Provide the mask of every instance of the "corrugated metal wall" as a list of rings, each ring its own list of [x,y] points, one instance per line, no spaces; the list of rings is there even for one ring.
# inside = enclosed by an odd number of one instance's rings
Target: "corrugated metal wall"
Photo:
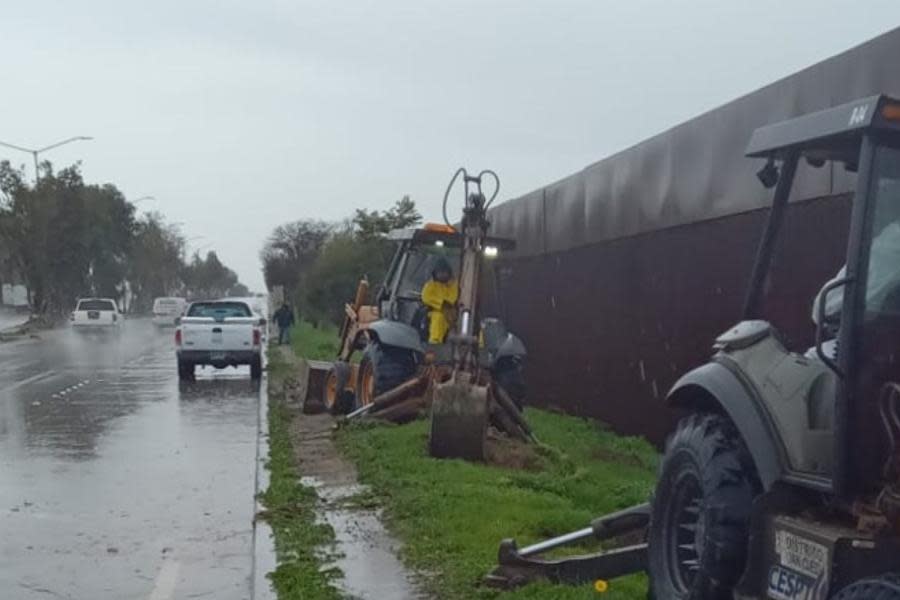
[[[500,308],[510,328],[522,336],[529,348],[530,402],[604,419],[622,432],[644,434],[659,443],[672,424],[661,400],[679,374],[707,360],[713,338],[737,320],[770,195],[754,177],[761,163],[742,157],[752,130],[761,125],[882,92],[900,97],[900,74],[895,61],[900,54],[900,28],[717,109],[545,187],[492,209],[492,234],[517,238],[519,251],[496,265]],[[818,170],[804,165],[799,173],[780,254],[775,264],[766,307],[771,318],[797,350],[811,342],[810,306],[818,287],[836,271],[843,259],[852,175],[830,166]]]

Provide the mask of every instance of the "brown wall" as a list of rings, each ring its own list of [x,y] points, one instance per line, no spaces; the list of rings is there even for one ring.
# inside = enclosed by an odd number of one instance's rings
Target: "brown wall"
[[[528,351],[529,403],[602,419],[623,433],[644,435],[659,444],[672,426],[672,416],[662,404],[667,392],[679,376],[709,358],[713,339],[739,319],[746,286],[767,211],[759,210],[563,251],[501,261],[495,268],[501,306],[497,308],[512,331],[524,338]],[[820,286],[836,272],[843,260],[849,216],[849,197],[838,196],[792,204],[769,284],[765,313],[784,335],[790,348],[803,350],[811,344],[813,332],[810,317],[812,299]]]

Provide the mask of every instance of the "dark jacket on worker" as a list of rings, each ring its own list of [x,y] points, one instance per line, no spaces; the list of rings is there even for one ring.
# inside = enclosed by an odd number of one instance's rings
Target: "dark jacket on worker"
[[[282,305],[275,313],[274,318],[275,321],[280,328],[284,328],[289,327],[294,324],[295,321],[292,309],[286,305]]]

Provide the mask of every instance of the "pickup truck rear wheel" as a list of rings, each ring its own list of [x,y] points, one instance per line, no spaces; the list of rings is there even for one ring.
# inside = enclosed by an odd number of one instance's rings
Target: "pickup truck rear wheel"
[[[195,365],[191,363],[178,359],[178,372],[179,380],[184,381],[189,381],[194,379],[195,373]]]
[[[257,380],[261,379],[262,374],[262,370],[261,357],[257,354],[252,360],[250,364],[251,380]]]

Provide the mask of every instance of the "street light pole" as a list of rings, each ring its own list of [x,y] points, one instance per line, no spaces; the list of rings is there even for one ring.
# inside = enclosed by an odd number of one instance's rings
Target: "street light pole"
[[[0,141],[0,146],[6,147],[31,154],[34,160],[35,172],[35,185],[39,180],[39,154],[72,142],[79,141],[85,141],[92,140],[94,137],[86,136],[75,136],[38,149],[27,148],[5,142]]]

